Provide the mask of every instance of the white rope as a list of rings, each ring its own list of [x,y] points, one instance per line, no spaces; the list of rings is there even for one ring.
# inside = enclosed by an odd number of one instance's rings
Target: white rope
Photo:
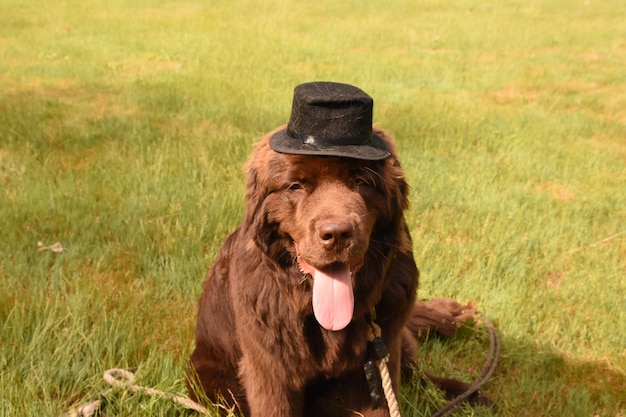
[[[150,396],[159,396],[167,398],[172,401],[179,404],[188,409],[196,411],[207,416],[208,412],[206,408],[186,397],[176,395],[151,388],[135,385],[135,376],[133,373],[123,369],[110,369],[105,372],[103,376],[104,380],[113,387],[127,389],[132,392],[142,392]],[[67,417],[93,417],[99,409],[102,403],[102,399],[97,399],[80,405],[77,409],[67,414]],[[102,394],[101,398],[106,394]]]
[[[98,399],[81,405],[75,410],[70,411],[65,417],[93,417],[100,408],[102,400]]]
[[[209,414],[206,408],[186,397],[174,395],[173,394],[158,390],[133,384],[135,380],[135,375],[131,372],[121,369],[110,369],[104,373],[103,377],[106,382],[115,387],[126,388],[133,392],[142,392],[150,396],[160,396],[165,397],[176,403],[177,403],[188,409],[196,411],[202,414]],[[127,381],[121,381],[115,378],[118,376],[125,379]]]
[[[385,397],[386,398],[391,417],[402,417],[399,405],[393,389],[392,383],[390,375],[387,364],[389,360],[389,355],[381,360],[377,361],[377,363],[382,380],[382,385]]]
[[[389,361],[390,356],[381,338],[382,330],[379,325],[372,321],[369,328],[368,341],[374,348],[374,356],[377,357],[376,363],[381,379],[382,386],[391,417],[402,417],[398,401],[394,392],[391,378],[387,364]],[[375,312],[371,315],[375,317]],[[379,341],[380,345],[375,342]]]

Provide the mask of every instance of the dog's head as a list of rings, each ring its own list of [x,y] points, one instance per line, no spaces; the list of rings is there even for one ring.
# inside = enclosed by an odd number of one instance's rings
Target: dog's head
[[[314,281],[313,302],[318,320],[325,327],[335,329],[345,325],[346,317],[321,310],[336,310],[338,305],[325,305],[327,295],[332,293],[336,297],[351,298],[361,284],[355,281],[355,276],[360,269],[376,269],[382,275],[385,262],[396,248],[410,245],[405,230],[403,212],[408,206],[408,186],[395,153],[395,147],[391,137],[379,130],[375,132],[387,142],[393,154],[387,158],[375,161],[341,157],[282,154],[274,151],[268,145],[269,134],[258,144],[247,165],[248,175],[246,195],[247,205],[245,225],[252,232],[255,243],[270,259],[282,268],[298,267],[303,273],[311,275]],[[344,316],[351,315],[352,311],[345,311]],[[334,317],[319,317],[327,313]],[[340,302],[350,303],[349,299]]]

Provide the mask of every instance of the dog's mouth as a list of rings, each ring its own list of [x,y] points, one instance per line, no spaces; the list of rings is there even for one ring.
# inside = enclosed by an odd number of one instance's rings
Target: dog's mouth
[[[315,318],[321,326],[328,330],[337,331],[344,329],[352,319],[354,307],[354,294],[352,284],[352,278],[363,265],[363,260],[351,266],[347,264],[336,262],[318,269],[310,264],[298,253],[297,258],[299,267],[302,272],[311,276],[313,280],[313,297],[312,301]]]

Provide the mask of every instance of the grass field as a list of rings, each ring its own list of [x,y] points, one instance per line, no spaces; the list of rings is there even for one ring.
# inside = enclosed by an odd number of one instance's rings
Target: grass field
[[[497,410],[463,408],[456,415],[493,416],[622,416],[626,415],[626,9],[622,0],[376,1],[161,1],[61,2],[1,0],[0,11],[0,416],[57,416],[109,389],[100,376],[111,367],[136,371],[138,384],[185,394],[184,369],[193,344],[196,304],[204,274],[223,240],[243,216],[243,163],[260,135],[287,121],[294,85],[311,80],[334,80],[358,85],[374,97],[377,125],[394,132],[412,191],[408,219],[422,276],[419,297],[450,297],[465,302],[473,299],[498,328],[503,344],[501,362],[486,390],[497,400]],[[471,381],[481,367],[487,347],[486,332],[479,326],[461,330],[451,341],[429,340],[420,347],[420,360],[426,370]],[[164,400],[114,389],[103,412],[110,416],[179,415],[182,408]],[[406,386],[401,399],[405,417],[429,415],[445,402],[432,387]]]

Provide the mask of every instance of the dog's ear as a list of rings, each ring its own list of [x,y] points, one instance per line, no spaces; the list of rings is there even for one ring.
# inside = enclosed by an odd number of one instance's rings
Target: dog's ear
[[[246,166],[247,170],[246,197],[246,213],[244,221],[247,229],[252,231],[253,239],[258,247],[272,259],[278,262],[282,262],[284,257],[288,255],[278,230],[279,226],[275,219],[270,218],[271,213],[270,209],[273,183],[271,166],[274,152],[269,146],[268,141],[273,132],[264,137],[257,145]]]
[[[245,193],[246,205],[245,224],[249,226],[255,221],[254,219],[259,212],[264,200],[268,193],[267,187],[262,174],[262,168],[254,158],[255,152],[247,164],[247,171],[246,194]]]
[[[277,235],[278,225],[270,221],[268,217],[268,212],[264,209],[260,209],[255,215],[250,226],[250,230],[253,231],[253,239],[256,244],[263,252],[268,253],[273,242],[277,240]]]
[[[269,138],[276,132],[285,126],[281,126],[263,137],[255,146],[253,151],[245,166],[247,178],[246,189],[246,202],[247,208],[245,221],[248,225],[252,224],[254,218],[259,212],[264,201],[271,192],[271,184],[272,182],[270,177],[272,173],[271,165],[276,153],[269,147]]]
[[[394,153],[388,161],[390,165],[389,174],[391,183],[389,188],[391,192],[390,204],[392,204],[391,211],[393,214],[402,213],[409,207],[409,196],[410,188],[406,180],[406,176],[397,158]]]
[[[267,228],[267,212],[263,207],[266,199],[269,194],[268,161],[268,149],[267,138],[263,138],[257,145],[246,165],[247,176],[246,189],[246,213],[244,221],[247,228],[255,232],[255,241],[257,238],[256,233],[267,234],[268,232],[261,229]]]
[[[374,132],[379,136],[383,138],[388,145],[392,154],[387,159],[383,161],[384,167],[380,170],[384,184],[383,187],[385,195],[381,216],[375,230],[377,240],[385,245],[404,251],[411,250],[412,243],[407,229],[404,215],[404,211],[409,207],[409,196],[410,188],[406,180],[406,176],[397,156],[395,142],[392,136],[383,130],[374,127]]]
[[[389,194],[387,199],[388,203],[388,212],[390,219],[402,217],[402,213],[409,207],[409,200],[408,198],[410,189],[404,172],[397,156],[395,142],[392,136],[388,133],[378,128],[374,127],[374,132],[384,140],[390,148],[392,155],[385,160],[386,166],[384,170],[385,175],[384,179],[385,183],[385,188]]]

